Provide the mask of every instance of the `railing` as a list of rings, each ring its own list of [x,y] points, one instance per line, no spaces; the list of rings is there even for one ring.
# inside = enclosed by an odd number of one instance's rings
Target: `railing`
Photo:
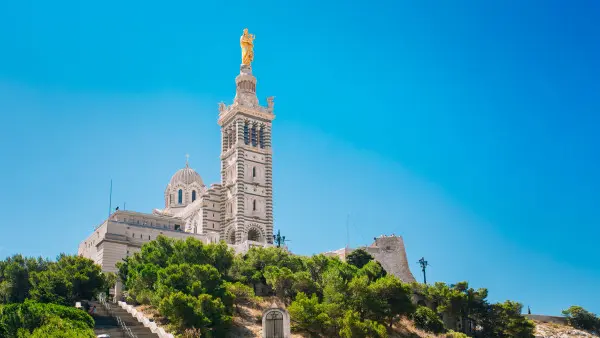
[[[107,302],[106,301],[106,296],[103,294],[99,294],[98,298],[100,303],[104,307],[111,317],[115,318],[118,324],[126,335],[130,338],[138,338],[125,323],[119,316],[115,315],[113,311],[112,310],[111,305]]]

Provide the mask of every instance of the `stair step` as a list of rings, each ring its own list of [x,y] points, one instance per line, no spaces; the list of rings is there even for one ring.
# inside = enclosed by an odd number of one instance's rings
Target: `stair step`
[[[94,331],[96,335],[103,334],[109,334],[116,337],[123,337],[123,332],[118,323],[100,303],[90,302],[91,306],[96,306],[96,313],[94,316],[95,324]],[[158,338],[157,334],[151,332],[151,330],[145,326],[129,313],[115,304],[111,304],[111,312],[116,316],[120,317],[127,327],[139,338]]]

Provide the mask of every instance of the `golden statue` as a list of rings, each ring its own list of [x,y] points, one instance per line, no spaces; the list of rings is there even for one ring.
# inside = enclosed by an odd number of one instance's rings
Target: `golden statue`
[[[252,34],[249,34],[247,28],[243,29],[243,34],[240,39],[240,44],[242,51],[242,64],[249,66],[253,60],[254,56],[253,47],[253,41],[256,37]]]

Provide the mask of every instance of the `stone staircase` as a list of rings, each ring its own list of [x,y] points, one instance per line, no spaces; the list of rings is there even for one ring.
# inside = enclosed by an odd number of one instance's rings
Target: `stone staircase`
[[[94,331],[96,335],[109,334],[111,338],[160,338],[157,334],[153,333],[129,313],[125,310],[115,304],[108,304],[110,311],[110,313],[105,306],[99,302],[89,302],[90,306],[96,306],[97,313],[94,317],[95,321]],[[123,324],[128,329],[123,329]]]

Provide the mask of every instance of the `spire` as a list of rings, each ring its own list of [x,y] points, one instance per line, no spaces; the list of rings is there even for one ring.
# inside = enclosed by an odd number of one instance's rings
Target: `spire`
[[[186,168],[189,168],[189,154],[184,155],[186,156]]]

